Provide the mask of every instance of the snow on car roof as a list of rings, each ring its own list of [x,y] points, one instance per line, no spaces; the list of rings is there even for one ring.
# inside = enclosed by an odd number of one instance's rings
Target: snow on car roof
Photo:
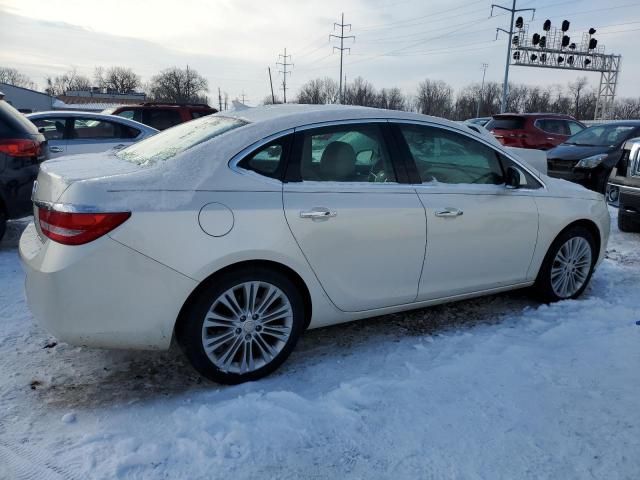
[[[310,124],[344,120],[375,119],[397,119],[430,122],[477,134],[478,133],[459,123],[436,117],[416,113],[357,106],[333,105],[315,105],[285,104],[283,105],[271,105],[221,112],[216,115],[241,119],[251,123],[271,122],[281,129],[293,128],[297,126]]]

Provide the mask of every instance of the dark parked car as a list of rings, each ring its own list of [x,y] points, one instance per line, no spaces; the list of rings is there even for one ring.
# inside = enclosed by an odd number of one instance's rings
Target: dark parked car
[[[152,103],[151,102],[138,105],[128,105],[106,110],[102,112],[130,119],[152,127],[158,130],[163,130],[178,124],[182,123],[211,114],[216,113],[216,109],[210,107],[206,104],[183,104],[161,103]]]
[[[26,216],[32,213],[31,195],[34,181],[38,174],[40,163],[47,158],[47,143],[45,138],[31,122],[22,114],[2,99],[4,95],[0,94],[0,239],[4,234],[7,220]]]
[[[640,138],[635,138],[625,142],[620,159],[613,171],[609,180],[610,186],[618,190],[618,200],[619,204],[618,217],[618,226],[621,231],[630,232],[640,232]]]
[[[605,194],[608,179],[614,167],[622,156],[623,146],[627,140],[640,136],[640,121],[618,121],[590,127],[573,136],[562,144],[547,152],[548,175],[581,184],[590,189]]]
[[[503,114],[495,115],[485,126],[504,146],[547,150],[562,143],[571,136],[583,130],[587,127],[568,115],[540,113],[529,113],[527,114]]]

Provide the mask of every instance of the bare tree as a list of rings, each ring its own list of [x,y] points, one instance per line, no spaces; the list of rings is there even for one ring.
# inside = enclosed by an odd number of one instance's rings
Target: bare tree
[[[208,101],[206,94],[208,90],[208,81],[196,71],[188,67],[184,70],[177,67],[173,67],[163,71],[152,77],[150,84],[150,96],[153,100],[158,101],[181,103],[191,103],[196,102],[207,103]]]
[[[263,105],[265,105],[282,104],[283,102],[281,98],[276,95],[273,96],[276,98],[272,98],[271,94],[270,94],[264,98],[262,102]]]
[[[106,70],[101,67],[95,68],[94,79],[99,87],[114,91],[118,93],[130,93],[141,87],[141,79],[131,68],[119,67],[115,67],[111,67]]]
[[[615,102],[614,107],[614,118],[623,120],[632,119],[640,119],[640,98],[633,99],[631,98],[624,98]]]
[[[399,88],[395,87],[389,89],[383,88],[380,92],[378,96],[378,102],[377,106],[381,108],[392,110],[405,110],[407,105],[407,101],[405,97]]]
[[[449,117],[453,109],[453,90],[449,85],[442,81],[433,81],[427,79],[419,84],[416,99],[416,107],[419,112],[424,114],[442,117]]]
[[[583,92],[588,85],[588,81],[586,77],[579,77],[575,82],[569,83],[568,89],[573,99],[573,114],[576,119],[581,119],[581,111],[580,104],[581,96]]]
[[[334,80],[328,77],[311,80],[305,83],[301,88],[298,94],[298,103],[307,104],[330,104],[337,103],[338,99],[338,83]]]
[[[45,89],[46,93],[53,96],[62,95],[69,91],[74,91],[76,90],[83,91],[91,89],[91,82],[88,77],[78,74],[75,68],[59,76],[51,77],[47,77],[46,80],[47,87]]]
[[[361,77],[357,77],[353,82],[345,86],[344,91],[344,103],[349,105],[370,106],[376,106],[377,97],[377,93],[374,86],[369,82],[365,80]]]
[[[18,71],[17,69],[9,67],[4,67],[0,66],[0,83],[3,83],[20,87],[35,89],[36,85],[28,76]]]

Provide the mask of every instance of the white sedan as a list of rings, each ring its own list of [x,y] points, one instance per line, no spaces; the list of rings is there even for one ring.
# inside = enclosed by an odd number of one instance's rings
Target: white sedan
[[[542,175],[505,149],[463,125],[417,114],[355,107],[327,106],[269,106],[209,116],[175,127],[121,151],[47,161],[42,165],[34,194],[34,220],[21,237],[20,252],[27,272],[26,291],[34,317],[61,340],[80,345],[136,349],[167,349],[174,337],[196,369],[214,381],[233,383],[256,379],[273,371],[288,357],[303,330],[534,285],[544,302],[579,297],[586,288],[594,269],[603,258],[609,234],[609,215],[603,196],[577,185]]]
[[[25,115],[44,134],[48,141],[49,159],[67,155],[102,152],[114,148],[124,148],[136,142],[157,134],[158,130],[138,122],[120,117],[106,114],[74,111],[47,111]]]

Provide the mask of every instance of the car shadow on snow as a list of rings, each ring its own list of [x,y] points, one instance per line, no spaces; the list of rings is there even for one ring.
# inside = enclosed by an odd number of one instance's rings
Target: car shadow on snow
[[[187,360],[175,345],[167,352],[133,352],[89,349],[60,344],[40,351],[51,356],[47,362],[47,380],[33,386],[41,400],[52,407],[81,409],[151,401],[204,391],[224,389],[226,399],[254,391],[286,390],[299,377],[313,377],[315,366],[327,362],[339,362],[345,359],[360,360],[379,344],[398,341],[403,338],[439,335],[447,332],[471,329],[476,325],[498,324],[507,316],[539,304],[523,291],[515,291],[455,303],[384,316],[308,331],[304,334],[293,354],[279,370],[266,379],[234,387],[227,387],[213,383],[197,374],[190,366]],[[332,383],[338,384],[371,372],[367,361],[358,361],[347,370],[337,368],[331,369]]]

